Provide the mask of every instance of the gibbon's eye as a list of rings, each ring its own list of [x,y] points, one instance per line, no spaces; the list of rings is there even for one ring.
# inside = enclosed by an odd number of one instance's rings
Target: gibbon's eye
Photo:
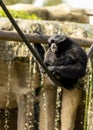
[[[56,44],[54,43],[52,43],[50,47],[50,48],[53,53],[57,52],[58,48]]]
[[[52,38],[51,43],[55,43],[55,39],[54,41]]]
[[[52,43],[56,43],[55,42],[52,38],[52,40],[49,40],[49,49],[51,47]]]

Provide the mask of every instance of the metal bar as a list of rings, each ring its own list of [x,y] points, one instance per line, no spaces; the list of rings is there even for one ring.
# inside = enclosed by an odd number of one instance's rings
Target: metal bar
[[[23,42],[23,41],[19,34],[15,32],[11,31],[0,30],[0,40],[9,41],[16,41]],[[45,44],[49,43],[48,42],[48,39],[52,36],[46,35],[42,35],[42,38],[41,36],[36,34],[37,33],[30,34],[32,33],[24,33],[25,37],[30,41],[28,42],[35,43],[42,44],[40,43]],[[92,45],[93,41],[92,39],[77,38],[73,37],[68,37],[70,38],[76,42],[81,46],[87,48],[88,48]]]
[[[23,40],[18,33],[12,31],[0,30],[0,40],[5,41],[14,41],[23,42]],[[36,34],[37,33],[30,34],[32,33],[24,33],[25,37],[30,41],[28,42],[39,44],[43,43],[41,44],[47,44],[48,42],[48,38],[51,36],[43,35],[42,36],[42,37]],[[87,45],[86,44],[86,46],[87,46]],[[88,44],[88,46],[89,46],[89,45]]]

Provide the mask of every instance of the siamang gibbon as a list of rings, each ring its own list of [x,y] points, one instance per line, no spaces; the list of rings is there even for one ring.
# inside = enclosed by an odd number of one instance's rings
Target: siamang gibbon
[[[86,75],[87,58],[86,52],[81,48],[79,44],[74,41],[70,38],[66,36],[57,34],[52,36],[48,39],[48,44],[49,48],[45,51],[45,50],[41,44],[34,44],[34,46],[38,54],[43,61],[46,66],[47,66],[49,70],[58,80],[61,84],[61,85],[67,89],[72,89],[78,81],[81,78]],[[45,73],[43,69],[40,70],[44,73]]]

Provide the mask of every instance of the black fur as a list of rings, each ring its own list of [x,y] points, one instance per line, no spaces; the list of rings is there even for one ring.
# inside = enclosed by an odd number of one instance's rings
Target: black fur
[[[76,84],[78,80],[79,79],[83,77],[84,75],[85,77],[87,62],[87,56],[84,50],[76,43],[71,39],[62,35],[55,35],[48,39],[49,43],[49,48],[45,53],[45,55],[43,50],[44,57],[42,57],[41,53],[39,49],[37,48],[39,47],[36,47],[38,52],[41,56],[39,56],[43,58],[42,59],[43,60],[45,64],[51,72],[53,74],[57,77],[60,83],[61,81],[62,86],[68,89],[69,89],[73,88],[74,84]],[[56,52],[52,52],[51,46],[54,42],[55,43],[57,47],[57,51]],[[42,45],[41,48],[43,48]]]

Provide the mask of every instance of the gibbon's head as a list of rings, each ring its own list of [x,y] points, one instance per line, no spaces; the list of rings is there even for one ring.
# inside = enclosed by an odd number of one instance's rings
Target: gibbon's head
[[[48,41],[50,50],[54,53],[58,51],[60,47],[61,45],[62,47],[62,42],[63,44],[66,39],[66,36],[57,34],[58,35],[55,35],[49,38]]]

